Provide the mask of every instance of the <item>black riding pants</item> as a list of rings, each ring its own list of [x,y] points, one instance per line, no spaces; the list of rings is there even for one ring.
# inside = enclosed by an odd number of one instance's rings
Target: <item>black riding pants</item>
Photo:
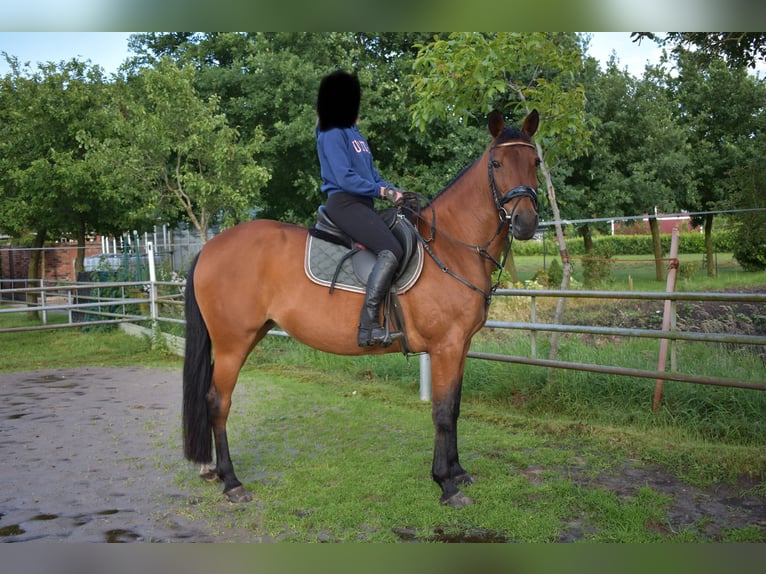
[[[396,256],[397,261],[400,261],[403,255],[403,250],[399,242],[382,219],[374,209],[374,200],[371,198],[344,192],[336,192],[328,196],[325,206],[327,213],[334,223],[355,241],[363,245],[377,255],[380,251],[388,250]]]

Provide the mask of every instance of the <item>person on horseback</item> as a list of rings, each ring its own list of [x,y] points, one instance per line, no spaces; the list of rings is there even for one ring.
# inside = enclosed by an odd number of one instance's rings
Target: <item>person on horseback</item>
[[[358,77],[342,70],[337,70],[324,77],[320,83],[317,99],[317,117],[316,135],[321,179],[321,191],[327,195],[325,209],[331,220],[355,241],[373,252],[377,258],[367,282],[365,298],[360,314],[357,345],[364,347],[380,344],[387,345],[402,334],[398,331],[387,332],[380,324],[380,307],[388,292],[403,252],[399,242],[374,208],[374,200],[377,196],[398,204],[402,199],[402,192],[383,179],[376,170],[368,143],[357,127],[361,98],[361,89]]]

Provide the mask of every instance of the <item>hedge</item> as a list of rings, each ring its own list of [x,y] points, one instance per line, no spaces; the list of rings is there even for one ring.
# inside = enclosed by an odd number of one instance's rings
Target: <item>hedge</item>
[[[651,235],[632,235],[620,236],[605,235],[593,237],[594,247],[599,253],[612,256],[635,255],[653,255]],[[680,233],[679,254],[705,254],[704,234],[696,232]],[[514,255],[521,256],[538,256],[543,254],[543,240],[533,240],[531,241],[514,241],[512,245]],[[712,237],[715,251],[719,253],[732,253],[734,245],[734,233],[728,230],[713,233]],[[568,237],[566,241],[567,249],[570,255],[578,256],[585,255],[584,242],[581,237]],[[550,256],[558,253],[558,244],[550,232],[545,234],[545,250]],[[666,234],[661,236],[661,243],[664,255],[670,251],[671,236]]]

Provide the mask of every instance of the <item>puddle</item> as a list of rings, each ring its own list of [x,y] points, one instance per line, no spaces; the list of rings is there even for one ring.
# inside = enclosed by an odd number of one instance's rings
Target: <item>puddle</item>
[[[31,378],[26,378],[21,381],[24,383],[43,383],[58,382],[66,379],[64,376],[55,374],[51,374],[47,375],[42,375],[37,377]]]
[[[479,529],[468,531],[447,531],[441,527],[434,528],[431,533],[425,536],[418,536],[417,529],[409,527],[399,528],[393,530],[401,542],[420,543],[503,543],[513,542],[512,540],[501,534],[483,529]]]
[[[105,536],[104,541],[108,543],[126,543],[138,541],[142,538],[140,535],[130,530],[122,529],[113,529],[105,532]]]
[[[110,510],[106,510],[100,511],[96,513],[95,514],[99,516],[104,516],[113,515],[119,513],[119,510],[115,509],[108,509]]]
[[[179,373],[158,369],[84,367],[79,369],[12,373],[0,375],[0,459],[15,461],[3,469],[3,487],[0,492],[0,543],[33,541],[105,543],[131,543],[148,541],[215,541],[220,533],[188,518],[184,509],[188,503],[188,492],[173,481],[183,460],[180,432]],[[252,538],[246,528],[232,528],[241,542]]]
[[[16,524],[12,525],[0,528],[0,537],[4,537],[15,536],[20,535],[25,533],[26,531]]]

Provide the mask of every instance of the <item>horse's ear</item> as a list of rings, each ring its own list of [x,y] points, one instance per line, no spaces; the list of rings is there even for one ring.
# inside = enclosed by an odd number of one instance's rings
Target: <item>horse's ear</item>
[[[503,130],[505,126],[505,122],[503,117],[501,113],[497,110],[493,110],[488,117],[488,127],[489,131],[493,137],[497,137]]]
[[[538,128],[539,124],[539,115],[537,110],[533,109],[524,120],[522,131],[526,136],[532,137],[536,132]]]

